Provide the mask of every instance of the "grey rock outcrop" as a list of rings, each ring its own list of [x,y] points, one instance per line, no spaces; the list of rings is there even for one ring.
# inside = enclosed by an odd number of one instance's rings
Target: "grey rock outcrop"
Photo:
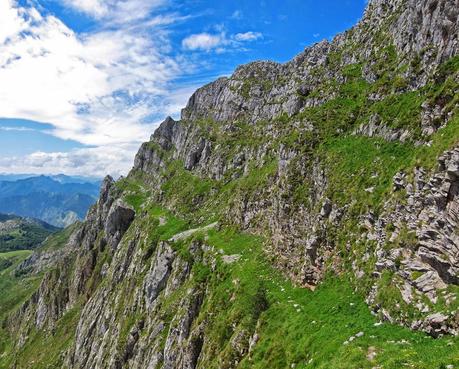
[[[405,173],[398,173],[394,179],[394,190],[405,192],[405,202],[386,203],[386,211],[369,226],[371,237],[379,243],[376,251],[378,272],[392,268],[400,278],[399,286],[406,302],[413,305],[422,313],[430,311],[422,301],[423,294],[433,304],[437,303],[440,296],[444,297],[448,285],[459,285],[459,239],[456,230],[459,226],[459,179],[457,172],[459,161],[459,149],[456,148],[441,155],[438,160],[438,170],[429,177],[423,168],[415,168],[414,183],[405,183]],[[442,332],[457,333],[458,323],[454,313],[442,321]],[[426,317],[424,322],[418,327],[430,333],[438,332],[439,327],[432,328],[431,317]],[[445,299],[447,306],[453,302],[455,297]],[[402,242],[398,248],[393,248],[394,242]],[[392,225],[393,230],[388,233],[386,225]],[[373,295],[369,303],[375,300]]]

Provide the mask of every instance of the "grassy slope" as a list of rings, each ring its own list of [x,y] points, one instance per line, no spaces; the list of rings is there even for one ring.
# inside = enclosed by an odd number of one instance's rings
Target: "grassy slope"
[[[376,325],[377,321],[370,313],[360,294],[354,291],[347,275],[331,276],[314,292],[294,286],[267,262],[262,251],[263,239],[227,228],[218,231],[214,230],[208,232],[208,244],[228,255],[237,254],[242,256],[238,262],[228,265],[219,260],[216,273],[210,273],[204,266],[194,265],[194,283],[208,283],[209,287],[200,320],[211,313],[214,317],[207,333],[208,340],[215,343],[216,355],[208,357],[205,368],[224,368],[228,358],[224,356],[229,352],[230,338],[239,330],[258,331],[259,341],[252,353],[240,363],[239,368],[291,368],[293,363],[295,368],[371,368],[379,366],[386,369],[406,367],[417,368],[444,368],[448,365],[459,365],[459,339],[450,337],[434,340],[421,333],[388,324]],[[55,367],[59,361],[59,353],[70,344],[78,317],[78,308],[66,314],[61,320],[54,335],[47,335],[42,332],[32,332],[31,339],[19,354],[17,363],[20,368],[42,369]],[[175,216],[156,205],[145,207],[149,194],[144,191],[139,183],[126,181],[119,185],[129,192],[126,200],[138,209],[148,210],[151,239],[167,239],[177,233],[194,226],[189,221]],[[343,343],[359,332],[365,333],[348,344]],[[175,245],[185,255],[187,242]],[[28,253],[9,253],[11,257],[25,257]],[[177,301],[184,290],[179,290],[178,295],[170,296]],[[159,227],[159,217],[167,222]],[[368,359],[371,352],[377,353],[373,359]],[[2,273],[2,284],[9,278],[5,279],[6,274]],[[174,302],[164,301],[165,308]],[[193,237],[204,237],[198,234]],[[258,317],[260,322],[256,328]]]
[[[35,248],[51,234],[59,230],[58,228],[48,225],[37,223],[27,221],[18,217],[16,220],[18,226],[8,231],[0,231],[0,252],[5,252],[19,250],[26,250]]]
[[[206,340],[210,345],[202,368],[225,368],[229,360],[231,340],[239,331],[245,330],[249,332],[258,331],[259,341],[252,353],[239,364],[239,368],[294,368],[375,368],[398,369],[404,367],[423,369],[441,369],[449,365],[459,365],[459,338],[448,337],[433,339],[425,334],[389,324],[381,324],[370,312],[362,294],[352,288],[349,275],[329,275],[321,286],[315,291],[296,287],[279,272],[271,267],[262,250],[263,239],[228,228],[209,231],[205,234],[195,234],[189,241],[178,243],[175,247],[185,255],[188,243],[197,238],[203,239],[214,248],[218,260],[216,272],[212,273],[203,265],[193,265],[194,283],[207,283],[208,287],[202,311],[195,324],[212,315],[212,320],[206,332]],[[182,220],[156,206],[142,207],[147,210],[153,222],[161,217],[166,224],[156,228],[152,237],[165,239],[191,226],[188,221]],[[191,285],[187,284],[164,303],[164,315]],[[240,260],[231,265],[221,262],[220,249],[227,255],[240,254]],[[140,192],[130,194],[129,201],[140,206],[146,199],[147,194]],[[364,335],[344,344],[353,336],[362,331]]]
[[[57,324],[53,334],[37,331],[33,329],[29,333],[29,339],[24,347],[18,351],[12,345],[11,337],[6,333],[3,323],[0,329],[0,369],[10,369],[14,363],[19,368],[42,369],[59,368],[61,363],[61,353],[72,343],[80,309],[76,307],[65,314]],[[18,308],[21,304],[27,300],[38,287],[43,275],[16,275],[14,271],[18,264],[28,257],[33,252],[28,250],[21,250],[4,253],[0,253],[0,321],[4,321],[10,313]],[[63,246],[77,226],[73,225],[49,237],[46,244],[40,249],[44,251],[55,250]],[[1,265],[8,266],[2,270]]]
[[[387,324],[374,326],[377,321],[370,313],[360,294],[354,292],[346,276],[330,276],[315,292],[295,287],[263,261],[260,240],[251,236],[230,232],[211,232],[209,242],[229,254],[239,253],[243,256],[227,273],[227,282],[238,278],[243,291],[234,302],[229,305],[222,317],[231,317],[233,310],[242,309],[241,315],[250,316],[253,303],[257,298],[257,292],[261,285],[265,289],[269,307],[261,316],[260,339],[252,355],[241,363],[240,368],[287,368],[294,364],[296,368],[371,368],[379,365],[384,368],[440,368],[444,365],[459,365],[459,339],[450,337],[434,340],[421,333],[416,333],[407,329]],[[360,331],[365,334],[347,345],[343,343]],[[369,350],[377,353],[373,361],[367,358]],[[227,298],[228,294],[221,290],[222,298]],[[222,324],[231,324],[231,319]]]
[[[39,276],[27,277],[18,277],[13,273],[16,266],[30,255],[31,251],[25,250],[0,253],[0,321],[2,322],[7,318],[8,314],[18,308],[26,299],[30,297],[37,288],[41,279]],[[10,350],[10,341],[8,335],[4,329],[3,323],[0,329],[0,353]],[[8,368],[2,362],[2,355],[0,355],[0,368]]]
[[[70,310],[57,322],[56,327],[52,333],[44,331],[38,331],[33,328],[29,334],[29,338],[25,346],[18,350],[10,346],[5,348],[8,356],[4,357],[0,357],[0,368],[3,369],[11,368],[14,362],[17,368],[26,369],[55,369],[62,368],[63,360],[62,354],[73,342],[76,328],[81,310],[79,306]]]
[[[3,253],[0,253],[0,319],[3,319],[7,313],[11,311],[19,305],[37,287],[39,278],[37,277],[24,278],[16,277],[13,269],[33,252],[26,250],[21,250],[19,251],[15,251]]]
[[[295,287],[269,266],[262,252],[262,240],[230,230],[219,232],[211,231],[208,243],[230,254],[242,254],[241,261],[231,266],[220,263],[218,273],[205,276],[211,286],[204,307],[204,313],[215,317],[207,335],[209,342],[214,342],[213,355],[202,368],[225,368],[230,359],[230,338],[239,330],[253,331],[259,312],[261,290],[270,307],[261,314],[258,330],[260,340],[252,353],[239,364],[241,368],[316,368],[423,368],[444,368],[448,365],[459,366],[459,339],[448,337],[435,340],[423,334],[387,324],[379,325],[364,302],[365,288],[354,289],[350,282],[351,275],[329,275],[323,284],[314,292]],[[412,143],[388,142],[378,138],[361,137],[347,134],[337,136],[332,132],[323,131],[320,145],[313,149],[322,158],[329,174],[328,196],[339,204],[352,203],[349,213],[357,215],[371,208],[379,210],[382,199],[390,195],[393,175],[400,170],[410,171],[418,164],[430,170],[434,168],[438,155],[457,144],[459,137],[459,118],[457,114],[447,126],[433,135],[431,145],[417,147]],[[187,217],[195,210],[193,219],[205,219],[204,224],[214,220],[224,206],[240,191],[251,192],[265,185],[263,174],[274,174],[277,166],[270,162],[262,168],[254,168],[250,175],[226,184],[202,180],[181,169],[180,163],[175,163],[168,180],[163,186],[166,199],[173,202],[176,212]],[[122,184],[131,191],[128,199],[138,210],[150,195],[140,192],[141,186],[127,183]],[[338,233],[337,246],[344,245],[349,235],[356,230],[356,224],[350,222]],[[401,120],[408,125],[418,123],[418,111],[413,111],[411,118],[404,109]],[[390,289],[390,275],[384,296],[397,300],[400,292]],[[304,145],[305,140],[294,133],[294,137],[283,141],[295,146]],[[194,210],[192,198],[207,197],[203,205]],[[189,221],[180,222],[176,219],[171,223],[194,228]],[[363,336],[345,344],[351,336],[363,331]],[[391,110],[388,115],[397,113]],[[233,286],[236,280],[239,287]]]
[[[301,368],[375,368],[398,369],[404,367],[421,369],[444,368],[448,365],[459,365],[459,338],[446,337],[434,340],[424,334],[389,324],[382,324],[371,314],[361,294],[353,289],[347,275],[329,275],[323,284],[315,291],[296,287],[269,264],[262,251],[263,239],[228,228],[209,231],[205,234],[195,234],[190,240],[179,243],[174,247],[185,254],[187,245],[195,238],[205,239],[213,248],[218,260],[216,272],[211,273],[207,267],[197,264],[193,266],[193,283],[207,283],[206,298],[196,324],[213,317],[206,331],[206,340],[210,346],[201,368],[226,368],[230,353],[231,340],[239,331],[258,332],[259,340],[252,353],[239,364],[239,368]],[[186,228],[186,222],[175,217],[155,206],[148,210],[153,220],[162,217],[166,224],[157,228],[157,236],[164,239]],[[187,284],[163,302],[165,316],[191,284]],[[233,264],[224,264],[221,259],[221,250],[227,255],[239,254],[241,258]],[[364,335],[345,345],[352,336],[362,331]],[[374,358],[370,358],[371,351],[375,353]]]

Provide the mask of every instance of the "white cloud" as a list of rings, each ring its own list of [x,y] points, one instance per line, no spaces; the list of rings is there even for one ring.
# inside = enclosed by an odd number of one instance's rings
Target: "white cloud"
[[[0,44],[4,43],[8,38],[17,34],[23,30],[26,26],[26,23],[23,18],[23,15],[20,9],[13,7],[13,0],[0,0]]]
[[[254,41],[263,37],[261,33],[260,32],[256,32],[248,31],[250,32],[240,33],[236,34],[234,37],[235,40],[244,42],[245,41]]]
[[[243,14],[241,10],[235,10],[232,14],[230,18],[232,19],[239,20],[243,18]]]
[[[0,131],[11,132],[37,132],[37,130],[32,128],[24,127],[16,127],[4,126],[0,126]]]
[[[88,175],[102,177],[109,174],[115,177],[122,175],[126,175],[132,166],[134,158],[132,152],[138,148],[138,144],[123,144],[123,145],[100,147],[78,149],[68,152],[54,152],[50,153],[42,152],[35,152],[29,155],[14,157],[0,157],[0,172],[11,173],[54,174],[65,173],[71,175]]]
[[[226,40],[222,34],[214,34],[214,35],[207,33],[201,33],[199,34],[194,34],[187,37],[182,41],[182,46],[186,49],[191,50],[195,50],[199,49],[208,51],[222,44]]]
[[[218,53],[226,51],[225,47],[230,47],[235,48],[239,47],[241,43],[254,41],[264,37],[260,32],[253,32],[251,31],[243,33],[238,33],[233,35],[227,36],[222,26],[220,26],[221,33],[215,34],[211,34],[206,32],[197,34],[193,34],[183,39],[182,44],[183,48],[189,50],[202,50],[207,51],[214,50]]]
[[[54,168],[70,172],[74,163],[85,154],[95,154],[85,165],[78,168],[79,173],[98,171],[100,166],[105,166],[105,172],[114,172],[118,163],[125,171],[132,162],[140,143],[148,139],[155,126],[155,122],[169,114],[176,115],[185,104],[187,99],[182,90],[171,92],[171,82],[185,70],[191,70],[192,66],[183,58],[170,56],[171,47],[165,26],[181,18],[175,14],[164,14],[150,17],[144,21],[101,30],[86,34],[77,34],[52,15],[42,15],[34,7],[22,7],[12,0],[0,0],[0,117],[26,119],[50,124],[54,127],[48,132],[62,139],[71,139],[97,148],[67,153],[39,154],[22,159],[22,168],[28,171],[36,168],[39,172],[46,168]],[[115,19],[117,12],[131,7],[137,0],[123,1],[103,1],[80,0],[73,3],[81,9]],[[147,1],[137,13],[129,9],[130,14],[139,14],[160,4],[162,1]],[[122,159],[103,155],[116,150],[120,151]],[[20,168],[21,159],[16,157],[18,166],[10,169]]]
[[[166,3],[166,0],[64,0],[64,4],[76,10],[86,14],[94,18],[99,19],[110,20],[116,22],[126,23],[135,20],[143,19],[150,15],[152,11]]]
[[[107,14],[108,10],[107,6],[103,2],[99,0],[64,0],[64,3],[68,6],[94,17],[101,17]]]

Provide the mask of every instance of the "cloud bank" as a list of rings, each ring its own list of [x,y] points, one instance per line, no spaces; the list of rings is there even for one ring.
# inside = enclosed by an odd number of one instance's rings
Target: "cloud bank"
[[[1,27],[0,36],[0,82],[1,116],[28,119],[41,122],[49,122],[55,126],[55,134],[62,139],[74,139],[89,145],[105,145],[144,140],[147,128],[141,123],[162,105],[167,105],[168,83],[180,74],[181,70],[176,60],[165,53],[169,46],[165,37],[161,37],[161,29],[157,30],[158,36],[154,41],[141,32],[122,29],[77,35],[54,16],[43,16],[33,8],[19,8],[10,0],[6,0],[10,5],[3,14],[0,10],[0,24],[7,24],[12,18],[15,28]]]
[[[0,5],[0,110],[0,117],[11,117],[49,123],[54,126],[53,134],[60,138],[76,140],[86,145],[96,145],[107,151],[115,145],[122,149],[127,144],[137,143],[146,140],[158,119],[155,115],[185,103],[184,96],[179,96],[180,102],[170,91],[170,84],[187,66],[183,61],[169,55],[170,47],[166,30],[162,28],[176,19],[171,15],[151,18],[143,25],[132,27],[118,27],[112,30],[102,30],[87,34],[76,34],[53,15],[42,15],[34,7],[21,7],[13,0],[1,0]],[[75,7],[96,17],[105,17],[115,20],[127,11],[126,7],[133,6],[138,2],[113,1],[67,0]],[[160,5],[160,1],[146,2],[140,7],[140,11],[127,13],[142,17]],[[127,161],[119,163],[125,171],[133,161],[132,150]],[[156,38],[150,38],[151,32],[155,32]]]

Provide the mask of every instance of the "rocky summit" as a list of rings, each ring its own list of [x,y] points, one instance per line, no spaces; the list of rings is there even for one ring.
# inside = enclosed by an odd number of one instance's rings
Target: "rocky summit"
[[[130,175],[115,182],[110,176],[104,180],[98,202],[90,210],[84,222],[54,236],[33,254],[8,267],[8,275],[17,287],[3,290],[17,296],[13,303],[1,305],[0,364],[2,368],[132,369],[327,368],[459,368],[459,0],[370,0],[362,20],[347,32],[312,46],[285,64],[261,61],[239,67],[230,78],[222,78],[195,91],[178,121],[168,117],[140,149]]]

